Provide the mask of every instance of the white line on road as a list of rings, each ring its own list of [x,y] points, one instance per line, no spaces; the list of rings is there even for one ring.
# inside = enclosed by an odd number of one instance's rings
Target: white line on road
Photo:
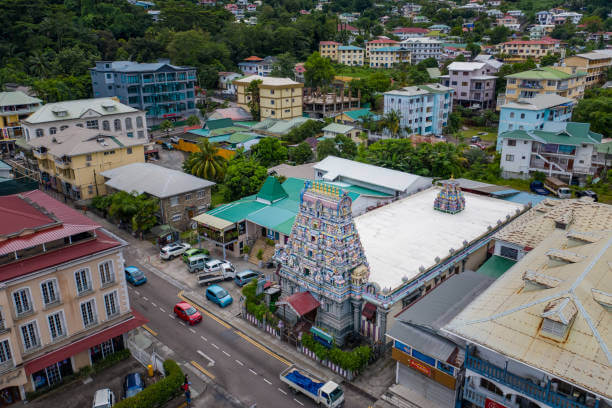
[[[196,332],[193,328],[189,328],[190,331],[195,334]]]
[[[146,301],[148,301],[148,298],[143,296],[143,299]]]
[[[285,395],[287,395],[287,392],[279,388],[277,388],[278,390],[279,391]]]
[[[156,306],[158,305],[153,302],[150,303],[155,307],[158,307]]]
[[[252,373],[252,374],[257,375],[257,373],[251,369],[248,370]]]
[[[223,349],[222,353],[226,355],[227,357],[231,357],[231,355],[225,351]]]
[[[168,316],[173,319],[177,319],[176,318],[174,315],[170,314]]]
[[[304,406],[304,404],[298,400],[294,398],[294,401],[301,405],[302,406]]]
[[[129,291],[130,290],[132,290],[134,289],[130,286],[128,286]]]
[[[164,308],[159,307],[160,311],[163,313],[167,312],[163,309]]]
[[[134,291],[136,295],[140,295],[140,292],[137,290]]]
[[[213,347],[215,347],[218,351],[219,347],[220,346],[215,345],[217,344],[211,343]]]
[[[178,322],[184,326],[186,326],[186,324],[184,322],[180,321]]]
[[[211,367],[215,365],[215,361],[204,353],[202,351],[198,350],[197,349],[197,353],[207,360],[209,361],[208,366]]]
[[[237,364],[238,363],[240,366],[244,366],[244,365],[241,361],[237,360],[235,360]]]
[[[272,385],[272,383],[268,380],[264,378],[264,380],[267,384]]]
[[[202,336],[200,336],[202,340],[207,341],[208,341],[206,337]]]

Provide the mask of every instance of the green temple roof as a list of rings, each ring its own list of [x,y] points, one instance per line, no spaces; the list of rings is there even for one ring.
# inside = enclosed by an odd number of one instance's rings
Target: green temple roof
[[[257,198],[268,201],[271,203],[273,203],[289,196],[276,177],[269,176],[264,183],[257,195]]]

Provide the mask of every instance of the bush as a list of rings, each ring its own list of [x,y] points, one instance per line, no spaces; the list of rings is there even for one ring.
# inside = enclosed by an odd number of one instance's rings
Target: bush
[[[249,253],[251,248],[249,247],[251,246],[246,245],[244,246],[243,247],[243,251],[242,249],[243,254],[247,254]]]
[[[109,355],[102,360],[94,364],[93,363],[92,371],[95,373],[102,371],[130,357],[131,353],[129,349],[126,349],[113,353]]]
[[[266,241],[265,241],[268,246],[275,246],[275,244],[274,240],[267,238],[266,237]]]
[[[258,260],[262,260],[263,258],[263,250],[261,249],[259,249],[256,255],[256,256]]]
[[[182,392],[181,387],[184,381],[184,376],[182,371],[176,362],[172,360],[165,360],[163,365],[166,376],[162,379],[154,384],[148,387],[133,397],[119,401],[114,408],[151,408],[164,406],[170,400]]]
[[[356,372],[364,368],[370,360],[371,350],[369,346],[364,346],[358,347],[350,351],[344,351],[335,346],[330,349],[327,348],[315,340],[311,334],[307,333],[302,335],[301,344],[314,353],[320,360],[328,360],[346,370]]]

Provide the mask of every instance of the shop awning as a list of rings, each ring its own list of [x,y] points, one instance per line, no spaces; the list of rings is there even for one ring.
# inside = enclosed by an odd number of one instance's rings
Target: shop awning
[[[66,359],[76,354],[89,349],[101,343],[125,333],[142,325],[148,322],[146,318],[136,311],[132,311],[132,315],[128,319],[95,333],[91,334],[84,338],[75,341],[47,354],[30,361],[25,362],[25,372],[29,375],[47,367],[55,363]]]
[[[287,298],[283,301],[277,302],[277,306],[280,305],[286,305],[290,306],[293,311],[299,316],[303,316],[316,309],[321,305],[319,301],[314,298],[310,292],[297,292]]]
[[[362,315],[368,319],[372,319],[373,318],[376,311],[376,306],[370,302],[366,302],[362,311]]]
[[[199,224],[207,226],[219,231],[224,231],[235,225],[234,223],[207,213],[204,213],[192,218],[195,221]]]

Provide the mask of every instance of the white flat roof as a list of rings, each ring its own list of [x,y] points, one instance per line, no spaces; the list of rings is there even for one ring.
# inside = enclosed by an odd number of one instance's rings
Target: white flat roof
[[[521,204],[464,192],[466,207],[464,211],[453,215],[434,210],[433,203],[439,192],[440,187],[433,187],[359,216],[354,219],[370,268],[370,281],[378,283],[381,288],[396,288],[402,284],[404,276],[410,281],[419,275],[420,265],[428,269],[436,264],[436,257],[443,259],[450,255],[449,250],[462,248],[464,239],[470,242],[487,233],[489,225],[495,227],[498,220],[505,222],[507,215],[514,216],[517,210],[523,210]]]

